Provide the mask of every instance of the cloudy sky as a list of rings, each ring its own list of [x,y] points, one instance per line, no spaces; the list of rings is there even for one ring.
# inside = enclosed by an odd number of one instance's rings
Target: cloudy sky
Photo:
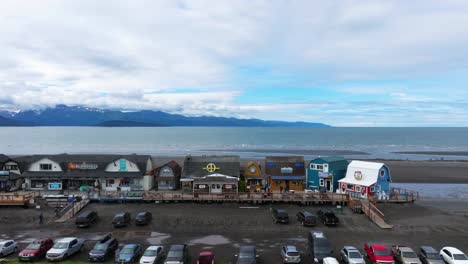
[[[325,1],[230,1],[147,1],[63,0],[57,1],[1,0],[0,8],[0,110],[18,110],[42,108],[62,104],[129,110],[152,109],[188,115],[209,115],[320,122],[340,126],[468,126],[468,1],[391,0]]]

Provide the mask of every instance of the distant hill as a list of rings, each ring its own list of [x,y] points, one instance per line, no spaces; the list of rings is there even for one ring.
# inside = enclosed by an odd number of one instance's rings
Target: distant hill
[[[32,126],[32,124],[27,123],[19,121],[18,121],[8,118],[1,116],[0,117],[0,126]]]
[[[96,124],[96,126],[103,127],[160,127],[164,125],[161,125],[152,123],[148,123],[133,121],[109,120],[111,121],[105,121],[98,124]]]
[[[268,121],[257,119],[244,119],[208,116],[192,117],[149,110],[131,112],[74,106],[58,105],[55,107],[42,110],[33,110],[21,111],[17,113],[11,112],[2,112],[0,116],[24,124],[34,124],[38,126],[121,126],[126,124],[130,126],[160,126],[195,126],[226,127],[230,126],[235,127],[327,127],[329,126],[321,123],[295,122],[273,121]]]

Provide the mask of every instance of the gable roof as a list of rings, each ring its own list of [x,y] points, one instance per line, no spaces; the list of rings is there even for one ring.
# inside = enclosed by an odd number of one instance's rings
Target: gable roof
[[[9,160],[11,159],[7,156],[3,154],[0,154],[0,164],[2,164]]]
[[[290,176],[294,175],[295,176],[305,176],[305,170],[304,157],[300,156],[272,156],[266,157],[265,164],[265,174],[272,176],[284,176],[282,175]],[[284,173],[281,168],[290,168],[293,170],[289,173]]]
[[[331,163],[341,161],[347,161],[344,157],[336,156],[328,156],[326,157],[318,157],[310,161],[310,163],[312,163],[317,160],[322,160],[327,163]]]
[[[181,175],[182,168],[181,167],[175,160],[172,160],[167,163],[152,170],[150,174],[155,176],[159,176],[158,175],[162,168],[166,167],[166,166],[171,168],[175,176],[177,177]]]
[[[338,181],[351,184],[355,184],[363,186],[370,186],[374,184],[378,181],[379,173],[382,167],[387,167],[384,163],[375,162],[359,161],[352,161],[348,166],[345,178]],[[362,175],[362,179],[358,181],[355,177],[355,173],[359,171]]]
[[[240,157],[235,155],[222,155],[218,156],[214,155],[210,156],[204,156],[186,156],[184,162],[184,166],[182,174],[182,178],[189,178],[202,177],[211,174],[216,173],[236,177],[240,177]],[[208,163],[214,163],[218,169],[214,172],[210,172],[205,169]]]

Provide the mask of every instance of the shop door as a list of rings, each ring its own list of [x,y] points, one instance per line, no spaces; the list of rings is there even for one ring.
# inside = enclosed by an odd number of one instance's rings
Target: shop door
[[[333,192],[333,189],[332,180],[328,179],[325,181],[325,184],[327,192]]]
[[[222,193],[222,189],[221,184],[212,184],[211,187],[211,193]]]

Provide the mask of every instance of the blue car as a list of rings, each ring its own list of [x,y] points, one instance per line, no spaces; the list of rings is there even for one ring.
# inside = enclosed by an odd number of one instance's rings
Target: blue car
[[[137,263],[142,253],[142,249],[141,245],[137,244],[126,244],[120,251],[116,253],[116,257],[115,262],[117,264],[124,264]]]

